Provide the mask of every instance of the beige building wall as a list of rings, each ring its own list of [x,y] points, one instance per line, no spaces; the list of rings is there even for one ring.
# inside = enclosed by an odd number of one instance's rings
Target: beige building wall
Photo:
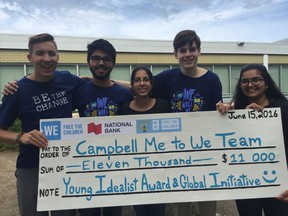
[[[198,60],[199,64],[214,71],[219,77],[222,83],[223,89],[223,94],[228,95],[232,94],[236,84],[236,79],[242,66],[251,63],[258,63],[263,64],[268,67],[272,77],[280,88],[282,92],[288,93],[288,43],[252,43],[246,42],[240,45],[236,42],[208,42],[202,41],[201,46],[201,55]],[[108,39],[113,45],[117,51],[116,66],[113,75],[113,79],[129,80],[131,71],[135,65],[142,64],[151,67],[152,72],[156,73],[172,67],[178,67],[178,61],[174,58],[172,41],[158,40],[118,39]],[[30,73],[33,69],[27,58],[27,35],[18,35],[0,34],[0,89],[8,82],[16,78],[20,78]],[[90,72],[87,66],[86,54],[87,44],[96,39],[94,38],[81,38],[62,36],[55,36],[60,56],[58,68],[61,70],[68,70],[75,75],[84,76],[91,76]]]
[[[117,54],[117,64],[177,64],[178,62],[175,58],[173,53],[159,53],[161,54],[153,53],[125,53],[121,52]],[[198,62],[200,64],[232,64],[263,63],[263,55],[257,54],[253,55],[249,54],[238,54],[240,55],[232,54],[202,54]],[[28,63],[27,56],[27,51],[23,50],[0,50],[0,63]],[[60,57],[59,63],[68,64],[81,64],[86,63],[86,52],[82,51],[73,52],[71,51],[59,51]],[[269,55],[269,64],[288,64],[288,55]]]
[[[269,64],[288,64],[288,55],[269,55]]]
[[[200,64],[241,64],[246,63],[244,64],[253,63],[263,63],[263,55],[247,55],[223,54],[202,54],[198,62]]]
[[[26,63],[28,62],[27,57],[27,53],[29,52],[22,50],[0,50],[0,63]]]

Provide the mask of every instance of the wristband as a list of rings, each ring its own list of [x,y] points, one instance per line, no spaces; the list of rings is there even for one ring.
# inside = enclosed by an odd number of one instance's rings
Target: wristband
[[[15,140],[17,144],[21,145],[25,145],[24,144],[21,140],[21,136],[22,137],[24,133],[22,132],[17,135]]]

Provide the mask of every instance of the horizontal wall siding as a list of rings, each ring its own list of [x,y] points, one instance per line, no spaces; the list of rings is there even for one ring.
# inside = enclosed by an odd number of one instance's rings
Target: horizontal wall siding
[[[116,63],[121,64],[178,64],[177,60],[172,53],[163,53],[159,54],[153,53],[117,53],[117,59]],[[263,63],[263,55],[242,55],[208,54],[202,54],[199,58],[198,64],[236,64],[259,63]],[[16,62],[20,63],[27,63],[27,51],[21,50],[0,50],[0,63],[12,63]],[[59,51],[60,58],[58,63],[64,63],[81,64],[87,63],[86,57],[86,52]],[[269,63],[283,63],[288,62],[288,56],[281,56],[269,55]]]
[[[230,55],[218,54],[220,55],[212,54],[202,54],[199,58],[198,63],[201,64],[239,64],[258,63],[263,63],[263,55]]]
[[[25,63],[29,62],[27,58],[28,51],[20,50],[0,50],[0,63]]]
[[[269,55],[269,64],[288,64],[288,56],[282,55]]]
[[[124,64],[177,64],[177,61],[174,56],[173,53],[169,54],[164,54],[146,53],[119,53],[117,56],[117,63]]]

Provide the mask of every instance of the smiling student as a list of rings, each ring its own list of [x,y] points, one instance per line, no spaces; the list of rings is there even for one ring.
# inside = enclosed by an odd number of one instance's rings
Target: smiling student
[[[135,96],[134,100],[128,102],[123,105],[121,109],[121,114],[124,115],[147,114],[160,113],[167,113],[171,112],[170,107],[168,102],[162,99],[156,98],[151,98],[151,92],[153,85],[154,81],[153,80],[153,76],[151,72],[148,68],[141,66],[135,68],[132,72],[131,77],[131,85]],[[164,216],[165,204],[149,204],[145,205],[137,205],[133,206],[137,216]]]
[[[6,143],[19,144],[19,154],[17,158],[16,169],[15,175],[17,179],[17,194],[20,216],[48,216],[48,211],[36,212],[37,203],[38,177],[39,169],[39,149],[48,146],[48,140],[39,129],[39,120],[53,118],[67,118],[72,117],[72,111],[73,107],[72,98],[74,91],[84,82],[78,77],[71,74],[67,71],[57,71],[56,68],[59,60],[59,56],[56,43],[53,36],[46,33],[31,36],[28,45],[28,53],[27,58],[33,65],[33,72],[27,76],[18,81],[18,91],[11,95],[4,96],[2,100],[3,102],[0,108],[0,141]],[[52,211],[51,216],[75,216],[76,210],[64,210],[62,211]],[[22,132],[16,133],[9,130],[17,118],[22,122]]]
[[[248,64],[241,69],[239,79],[236,86],[236,90],[232,101],[236,109],[254,109],[260,111],[266,108],[280,107],[281,111],[282,125],[284,138],[285,150],[287,156],[288,154],[288,124],[287,126],[288,118],[288,101],[284,95],[280,92],[265,66],[260,64]],[[285,200],[286,193],[285,192],[277,198],[270,198],[248,199],[236,200],[237,208],[240,216],[262,216],[262,212],[263,210],[266,216],[288,216],[288,204],[277,199]],[[217,103],[217,109],[222,109],[223,103]]]
[[[194,30],[183,30],[176,35],[173,42],[174,54],[179,63],[179,67],[164,71],[154,76],[154,83],[152,91],[154,97],[162,98],[169,101],[172,112],[188,112],[209,111],[216,110],[216,103],[222,100],[222,86],[219,77],[211,71],[197,65],[199,56],[201,55],[201,40]],[[216,216],[216,201],[206,201],[204,202],[197,202],[199,206],[200,216]],[[191,203],[177,203],[174,214],[176,216],[189,216],[191,211]]]
[[[220,101],[222,101],[222,86],[219,77],[211,71],[197,65],[199,56],[201,55],[201,40],[194,30],[183,30],[178,33],[173,40],[174,54],[179,63],[179,67],[160,72],[160,73],[154,76],[153,80],[152,97],[164,99],[168,101],[172,112],[187,112],[210,111],[216,110],[216,104]],[[216,201],[205,201],[203,202],[198,202],[200,216],[216,216]],[[191,202],[185,203],[177,203],[173,209],[173,215],[178,216],[189,216],[191,211]],[[118,81],[118,83],[127,87],[131,87],[130,83],[123,81]],[[222,105],[227,109],[231,107]]]
[[[93,77],[92,79],[86,82],[80,87],[78,89],[73,100],[79,112],[80,117],[90,117],[111,116],[120,115],[121,106],[128,101],[133,100],[133,95],[130,90],[116,83],[110,79],[110,75],[115,65],[117,53],[113,45],[109,41],[102,39],[97,39],[87,45],[87,63]],[[79,209],[78,211],[81,216],[122,216],[122,206],[115,206],[113,207]]]

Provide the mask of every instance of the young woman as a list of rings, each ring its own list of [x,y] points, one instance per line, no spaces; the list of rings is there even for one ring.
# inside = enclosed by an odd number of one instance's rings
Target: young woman
[[[150,97],[151,93],[151,90],[153,86],[153,76],[151,72],[148,68],[144,67],[136,67],[133,71],[131,75],[131,85],[135,96],[134,100],[130,101],[123,105],[121,110],[121,114],[125,115],[140,114],[164,113],[171,113],[170,107],[168,101],[162,100],[163,99],[154,98]],[[133,207],[136,213],[136,216],[164,216],[165,204],[149,204],[147,205],[137,205]]]
[[[255,109],[259,111],[265,108],[280,107],[281,111],[283,132],[284,138],[286,156],[288,152],[288,101],[282,93],[281,93],[272,79],[265,66],[258,64],[248,64],[241,69],[239,80],[236,87],[236,91],[233,100],[231,104],[237,109]],[[285,192],[283,195],[276,198],[268,198],[252,199],[236,200],[238,210],[240,216],[262,216],[262,209],[266,216],[288,216],[288,204],[277,199],[281,199],[284,200]],[[224,105],[217,103],[217,109],[219,110]],[[224,109],[228,110],[226,105]]]
[[[132,72],[131,77],[131,86],[135,96],[134,100],[126,103],[122,106],[121,114],[125,115],[138,114],[164,113],[171,112],[170,107],[168,101],[162,99],[156,98],[151,98],[151,90],[153,86],[153,76],[151,72],[148,68],[140,66],[135,68]]]

